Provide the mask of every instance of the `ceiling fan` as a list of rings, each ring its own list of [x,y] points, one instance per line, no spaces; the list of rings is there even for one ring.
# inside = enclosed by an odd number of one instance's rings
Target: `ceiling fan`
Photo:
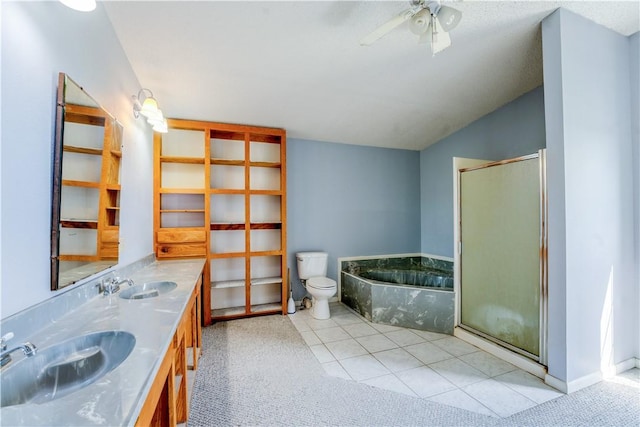
[[[459,10],[446,6],[442,6],[439,0],[430,1],[428,0],[411,0],[412,4],[410,8],[403,11],[365,37],[360,40],[361,45],[370,45],[406,21],[409,21],[410,30],[415,34],[420,36],[419,43],[429,43],[431,47],[433,55],[445,49],[451,45],[451,40],[448,32],[457,26],[461,20],[462,14]]]

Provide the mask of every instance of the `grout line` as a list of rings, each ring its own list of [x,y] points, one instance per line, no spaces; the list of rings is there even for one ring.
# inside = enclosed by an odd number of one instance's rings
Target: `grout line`
[[[459,357],[474,353],[481,353],[484,351],[479,348],[475,351],[458,356],[452,354],[446,350],[446,345],[441,347],[432,343],[449,338],[448,336],[439,337],[433,340],[429,340],[407,328],[402,328],[392,331],[382,332],[375,328],[376,324],[363,318],[357,313],[350,308],[345,306],[340,303],[334,303],[341,307],[338,316],[343,313],[349,313],[359,317],[363,323],[377,330],[375,334],[358,337],[354,337],[345,330],[345,326],[356,324],[352,323],[344,325],[337,324],[330,327],[334,328],[338,327],[350,337],[348,338],[328,342],[333,343],[352,340],[359,344],[358,338],[372,337],[378,335],[384,337],[393,342],[396,347],[388,349],[372,352],[365,347],[367,353],[363,354],[339,359],[327,346],[327,342],[322,341],[315,332],[319,330],[328,329],[323,327],[318,328],[314,328],[314,322],[310,323],[306,321],[311,316],[310,313],[305,313],[301,312],[293,323],[303,322],[309,329],[306,331],[300,331],[296,326],[296,329],[301,336],[310,332],[318,339],[319,343],[314,344],[310,344],[303,338],[304,342],[309,348],[313,345],[322,345],[325,349],[335,360],[323,362],[312,352],[317,361],[322,365],[337,362],[338,365],[350,380],[360,383],[384,376],[388,375],[392,375],[409,389],[417,395],[419,394],[411,387],[399,378],[397,374],[406,371],[422,367],[426,367],[438,375],[445,379],[447,379],[430,366],[443,361],[442,360],[436,361],[429,364],[425,363],[406,350],[407,347],[419,344],[427,343],[435,345],[440,350],[451,355],[453,357],[443,360],[455,360],[470,366],[488,377],[473,383],[475,384],[490,379],[497,382],[520,395],[537,406],[539,403],[515,389],[511,387],[507,383],[494,379],[498,376],[519,370],[516,365],[513,370],[492,375],[487,374]],[[370,356],[390,372],[359,381],[353,378],[347,369],[341,362],[356,357],[361,357],[366,355]],[[385,364],[378,360],[375,354],[393,349],[402,349],[418,360],[421,365],[395,371],[391,371]],[[419,337],[422,341],[420,342],[401,345],[390,338],[386,335],[399,331],[408,331]],[[499,418],[501,417],[482,403],[464,391],[464,388],[452,383],[456,388],[450,391],[459,390],[487,411]],[[457,406],[439,402],[432,401],[431,398],[448,392],[443,392],[423,398],[423,399],[436,403],[454,407],[476,413],[477,412]],[[319,326],[316,322],[315,326]],[[325,369],[325,373],[329,374]]]

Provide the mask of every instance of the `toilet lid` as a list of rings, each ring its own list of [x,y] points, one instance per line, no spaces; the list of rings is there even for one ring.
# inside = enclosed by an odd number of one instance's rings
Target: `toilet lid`
[[[326,277],[313,277],[309,279],[308,278],[307,285],[317,289],[326,289],[331,288],[336,286],[336,282],[333,280]]]

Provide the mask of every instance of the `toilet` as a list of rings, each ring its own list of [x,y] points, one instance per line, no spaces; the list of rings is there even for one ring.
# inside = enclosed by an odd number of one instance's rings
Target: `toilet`
[[[312,297],[312,315],[315,319],[324,320],[330,318],[330,313],[328,300],[336,294],[337,290],[337,285],[335,281],[326,277],[328,258],[328,254],[323,252],[301,252],[296,254],[298,271],[298,275],[307,291]]]

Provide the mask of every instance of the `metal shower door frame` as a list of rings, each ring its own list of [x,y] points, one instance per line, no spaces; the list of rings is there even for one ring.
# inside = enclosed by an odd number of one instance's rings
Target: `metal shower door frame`
[[[456,297],[456,305],[455,326],[487,340],[518,354],[535,361],[542,365],[547,366],[547,333],[548,301],[548,269],[547,264],[548,244],[547,207],[546,150],[542,149],[537,153],[510,159],[485,163],[477,166],[463,167],[457,170],[456,207],[456,235],[455,248],[457,260],[461,260],[462,253],[461,218],[461,183],[462,173],[470,171],[509,164],[538,158],[540,198],[539,202],[540,216],[539,232],[539,288],[540,297],[539,318],[539,356],[530,353],[492,336],[462,324],[461,319],[461,295]],[[456,289],[460,294],[462,281],[461,274],[461,266],[457,266]]]

